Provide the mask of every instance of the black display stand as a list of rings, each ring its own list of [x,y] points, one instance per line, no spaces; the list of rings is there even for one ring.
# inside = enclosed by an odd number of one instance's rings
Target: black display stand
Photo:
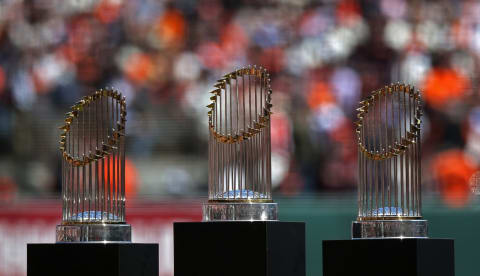
[[[95,275],[110,276],[159,276],[159,267],[158,244],[120,243],[60,243],[56,244],[27,244],[27,276],[45,276],[68,275],[91,276]]]
[[[292,276],[305,276],[305,223],[298,222],[259,221],[249,222],[231,221],[233,222],[208,222],[174,223],[174,276],[181,276]]]
[[[323,241],[323,276],[350,276],[354,275],[363,276],[437,276],[454,276],[454,241],[450,239],[361,239],[359,240],[337,240]]]

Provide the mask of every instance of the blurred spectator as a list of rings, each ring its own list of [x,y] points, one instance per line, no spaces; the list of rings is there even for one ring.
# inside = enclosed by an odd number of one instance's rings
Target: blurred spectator
[[[269,71],[272,83],[275,114],[272,118],[272,155],[274,188],[287,195],[328,190],[353,190],[356,184],[356,154],[353,129],[358,101],[389,82],[405,81],[422,89],[425,104],[423,139],[425,168],[431,168],[447,203],[451,197],[466,197],[464,184],[479,163],[478,84],[480,49],[480,3],[473,1],[418,1],[396,0],[369,1],[353,0],[321,1],[229,1],[207,0],[190,1],[110,0],[86,1],[0,1],[0,158],[1,194],[45,194],[58,192],[58,162],[57,137],[56,128],[69,108],[78,98],[104,86],[114,86],[122,91],[128,101],[127,178],[127,192],[130,197],[144,193],[190,194],[206,188],[206,104],[212,84],[222,75],[236,68],[252,64],[264,65]],[[467,153],[475,157],[471,163],[464,157]],[[445,148],[457,148],[454,152],[443,152]],[[30,174],[23,173],[26,168],[34,168]]]
[[[432,163],[432,171],[439,186],[443,200],[449,205],[453,207],[462,207],[469,201],[471,193],[470,183],[470,179],[476,171],[476,168],[473,162],[460,150],[455,149],[451,150],[445,151],[436,155]]]
[[[469,80],[459,72],[451,68],[433,68],[426,76],[423,87],[423,96],[427,104],[429,104],[433,107],[439,109],[445,108],[449,104],[455,101],[461,101],[468,90],[470,85]]]

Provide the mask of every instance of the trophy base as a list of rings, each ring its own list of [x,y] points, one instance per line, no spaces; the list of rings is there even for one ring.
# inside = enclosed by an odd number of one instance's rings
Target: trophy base
[[[354,221],[352,224],[352,239],[371,239],[394,238],[428,238],[428,233],[427,220],[366,220],[364,221]]]
[[[265,203],[249,202],[210,202],[203,204],[203,221],[274,221],[278,220],[277,204],[272,202]]]
[[[362,240],[327,240],[323,241],[323,276],[347,276],[358,275],[381,276],[389,275],[390,276],[429,276],[433,275],[438,276],[455,276],[454,261],[454,241],[451,239],[364,239]]]
[[[131,226],[128,224],[105,224],[101,223],[81,224],[75,224],[57,225],[56,230],[56,243],[85,242],[96,242],[107,243],[111,242],[118,243],[127,243],[131,242]]]
[[[231,222],[196,222],[174,223],[174,276],[196,276],[200,275],[219,276],[305,276],[305,223],[299,222],[259,221],[247,222],[229,221]]]
[[[158,276],[159,272],[159,251],[158,244],[116,243],[58,243],[54,244],[27,244],[27,276],[53,276],[76,275],[80,276],[91,275],[132,276],[144,275],[147,276]]]

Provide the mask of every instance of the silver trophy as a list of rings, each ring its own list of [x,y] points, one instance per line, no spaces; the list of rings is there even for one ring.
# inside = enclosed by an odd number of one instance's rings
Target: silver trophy
[[[235,71],[226,75],[216,83],[208,106],[209,128],[209,201],[203,207],[203,221],[260,221],[277,220],[277,204],[272,201],[271,192],[271,149],[270,136],[271,92],[269,75],[263,67],[250,66]]]
[[[392,84],[372,93],[370,97],[359,104],[356,127],[358,150],[359,183],[358,192],[358,219],[352,224],[352,238],[427,238],[427,221],[422,219],[421,210],[422,203],[421,194],[421,179],[420,136],[422,109],[420,92],[410,85],[398,84]]]
[[[62,154],[62,223],[56,228],[56,239],[57,243],[66,242],[131,242],[131,227],[125,221],[125,139],[126,105],[125,98],[117,91],[110,89],[102,89],[89,96],[84,97],[72,107],[72,111],[67,113],[65,123],[61,128],[60,150]]]

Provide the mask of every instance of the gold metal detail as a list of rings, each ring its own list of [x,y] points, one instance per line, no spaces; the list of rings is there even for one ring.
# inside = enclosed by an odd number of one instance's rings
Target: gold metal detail
[[[84,166],[96,160],[102,159],[110,154],[113,148],[118,147],[118,138],[125,135],[126,109],[126,105],[125,98],[116,90],[106,88],[108,89],[101,89],[97,91],[92,95],[84,97],[72,106],[72,111],[66,114],[65,124],[58,128],[63,131],[60,136],[59,147],[63,157],[66,161],[74,166]],[[84,109],[86,107],[103,97],[110,97],[115,100],[120,104],[120,120],[116,124],[116,128],[113,129],[113,134],[104,141],[102,141],[102,145],[93,152],[91,152],[86,155],[75,157],[69,152],[67,152],[65,147],[67,134],[70,130],[72,124]]]

